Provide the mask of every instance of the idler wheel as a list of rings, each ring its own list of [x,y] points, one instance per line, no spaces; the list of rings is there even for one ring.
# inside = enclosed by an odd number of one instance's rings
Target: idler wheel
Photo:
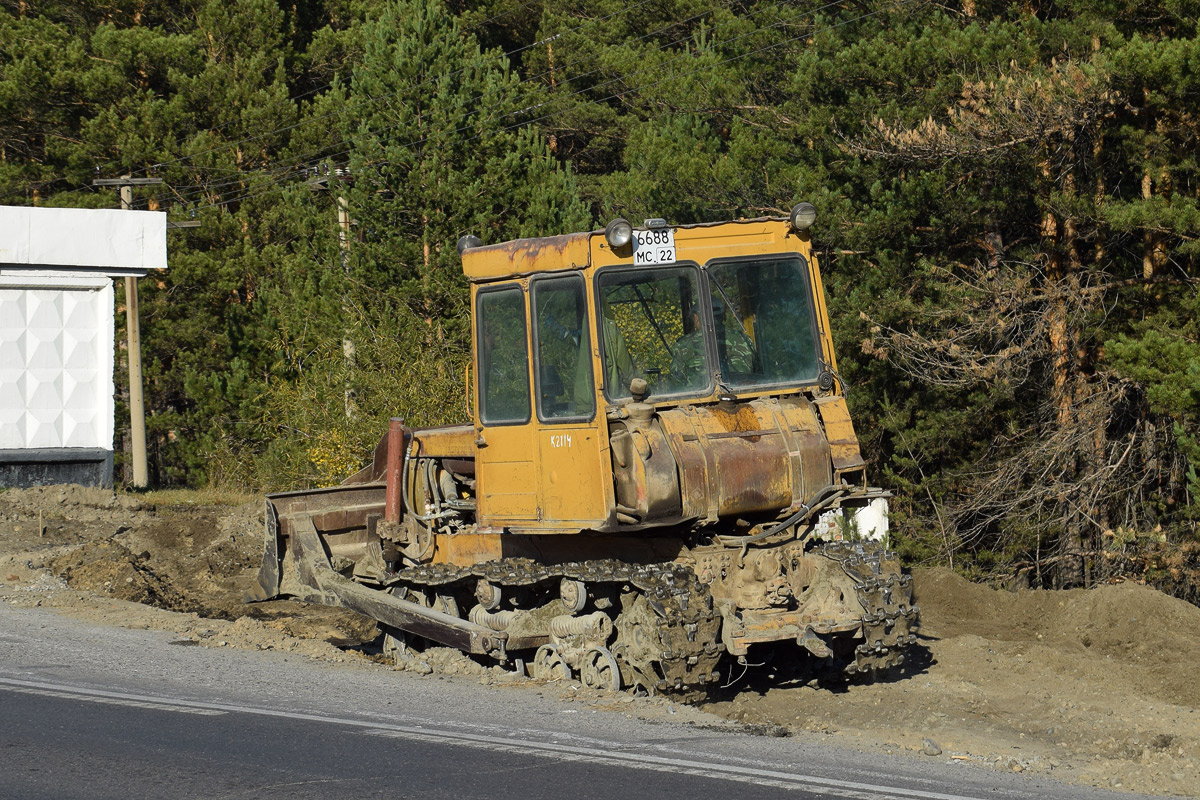
[[[571,680],[571,670],[569,666],[563,659],[554,645],[547,644],[539,647],[535,654],[531,669],[532,675],[535,679],[548,681],[565,680]]]
[[[475,596],[480,605],[487,611],[494,611],[500,606],[502,598],[502,591],[500,586],[494,584],[484,578],[480,578],[477,583],[475,592]]]
[[[603,647],[593,647],[588,650],[584,656],[581,666],[580,679],[584,686],[594,689],[602,689],[617,692],[621,690],[621,677],[619,667],[614,657],[609,650]]]
[[[587,601],[587,590],[583,581],[565,577],[560,581],[560,599],[569,614],[578,614],[585,608]]]

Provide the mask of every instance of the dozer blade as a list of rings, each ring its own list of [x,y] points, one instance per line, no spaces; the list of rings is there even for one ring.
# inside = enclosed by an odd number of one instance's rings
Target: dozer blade
[[[398,598],[382,590],[367,587],[345,577],[334,570],[314,521],[314,516],[325,517],[358,511],[365,506],[332,507],[327,504],[314,514],[310,508],[283,515],[269,499],[267,506],[267,541],[257,586],[246,599],[252,601],[269,599],[284,594],[306,602],[347,608],[367,616],[387,626],[405,631],[473,654],[490,654],[504,660],[508,635],[431,608]],[[290,509],[284,502],[285,510],[291,511],[297,506],[308,506],[314,497],[297,493]],[[280,553],[282,530],[288,531],[282,557]],[[338,493],[331,492],[322,499],[333,499]]]

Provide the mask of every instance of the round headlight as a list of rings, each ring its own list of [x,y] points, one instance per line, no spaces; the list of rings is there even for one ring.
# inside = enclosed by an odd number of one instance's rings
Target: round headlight
[[[816,208],[811,203],[805,202],[800,202],[793,207],[790,214],[790,221],[793,228],[798,231],[805,231],[815,222],[816,216]]]
[[[623,218],[616,218],[609,222],[605,229],[605,237],[607,242],[611,248],[616,249],[622,248],[630,244],[632,237],[632,227],[630,222]]]
[[[471,234],[467,234],[459,238],[457,242],[457,251],[460,256],[468,249],[482,246],[483,242],[479,237]]]

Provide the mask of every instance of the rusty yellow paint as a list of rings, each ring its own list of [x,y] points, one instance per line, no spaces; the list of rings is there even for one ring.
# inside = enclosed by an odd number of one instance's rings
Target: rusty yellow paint
[[[833,467],[840,472],[849,471],[861,468],[865,465],[844,396],[835,395],[816,399],[816,405],[822,419],[829,442]]]
[[[661,411],[658,416],[676,455],[685,517],[714,521],[720,516],[783,508],[804,500],[830,483],[832,477],[812,403],[760,399],[728,408],[721,405],[684,407]]]
[[[474,424],[469,433],[449,437],[454,447],[469,447],[475,455],[479,479],[478,522],[485,529],[552,533],[602,528],[612,520],[616,503],[602,381],[605,375],[598,345],[598,313],[593,302],[588,303],[597,415],[589,422],[541,423],[531,407],[529,423],[486,427],[479,418],[478,380],[474,381]],[[699,413],[696,407],[717,401],[717,393],[683,403],[649,401],[661,409],[680,404],[675,422],[667,423],[675,443],[697,452],[679,469],[683,482],[685,515],[714,520],[721,515],[800,502],[832,476],[814,460],[797,456],[822,435],[811,405],[782,406],[774,398],[790,395],[800,398],[804,388],[747,392],[741,399],[756,402],[754,411],[738,410],[730,420],[711,410]],[[584,277],[588,298],[594,298],[594,273],[603,267],[633,264],[632,250],[612,251],[600,230],[472,248],[463,253],[463,268],[472,285],[472,309],[479,288],[507,280],[527,291],[530,275],[576,270]],[[677,261],[704,264],[716,258],[744,257],[795,252],[809,263],[823,359],[833,366],[833,348],[821,277],[808,234],[797,234],[784,219],[760,219],[674,227]],[[843,466],[862,461],[843,401],[829,436]],[[762,447],[745,436],[762,428],[775,446]],[[527,347],[534,352],[528,297],[525,304]],[[529,380],[532,388],[535,368],[530,358]],[[473,342],[477,320],[472,320]],[[477,355],[473,373],[479,373]]]
[[[452,536],[439,536],[433,559],[433,563],[446,563],[465,566],[503,558],[505,554],[501,535],[494,533],[463,533]]]
[[[458,425],[439,428],[420,429],[414,435],[419,447],[416,455],[433,455],[445,458],[474,458],[476,454],[475,447],[475,435],[471,425]]]
[[[822,279],[817,258],[811,251],[811,244],[806,235],[805,241],[807,253],[805,255],[809,265],[810,277],[816,309],[822,352],[825,363],[833,370],[837,371],[836,355],[834,350],[826,300]]]
[[[770,219],[752,220],[696,225],[674,226],[677,261],[693,261],[703,264],[715,258],[749,256],[791,252],[799,252],[807,258],[809,252],[808,237],[795,234],[786,221]],[[607,244],[601,231],[591,235],[591,264],[593,269],[622,264],[631,266],[634,262],[631,250],[613,251]]]
[[[590,242],[597,233],[576,233],[552,237],[521,239],[494,245],[487,245],[466,250],[462,257],[464,273],[471,282],[495,280],[536,273],[580,269],[589,264]],[[603,241],[603,233],[598,235]]]

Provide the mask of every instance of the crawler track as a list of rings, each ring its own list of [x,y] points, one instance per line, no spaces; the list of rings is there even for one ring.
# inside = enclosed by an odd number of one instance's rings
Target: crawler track
[[[464,567],[442,564],[408,567],[389,576],[382,585],[395,593],[410,594],[459,617],[463,603],[482,586],[496,597],[521,598],[507,616],[491,613],[477,605],[467,617],[496,619],[497,629],[503,629],[519,614],[539,619],[544,630],[552,617],[585,620],[585,613],[606,615],[603,635],[592,633],[591,648],[611,655],[619,666],[622,686],[639,686],[649,691],[695,692],[718,679],[716,670],[725,650],[721,642],[722,615],[716,611],[708,588],[687,565],[672,562],[637,565],[610,559],[547,565],[523,558],[510,558]],[[911,601],[911,577],[901,574],[896,556],[874,543],[833,542],[816,546],[812,553],[835,561],[852,580],[862,609],[861,640],[845,670],[848,674],[873,674],[903,663],[905,646],[915,642],[919,609]],[[560,598],[560,588],[566,582],[587,595],[568,609]],[[547,632],[547,638],[570,653],[564,642]]]

